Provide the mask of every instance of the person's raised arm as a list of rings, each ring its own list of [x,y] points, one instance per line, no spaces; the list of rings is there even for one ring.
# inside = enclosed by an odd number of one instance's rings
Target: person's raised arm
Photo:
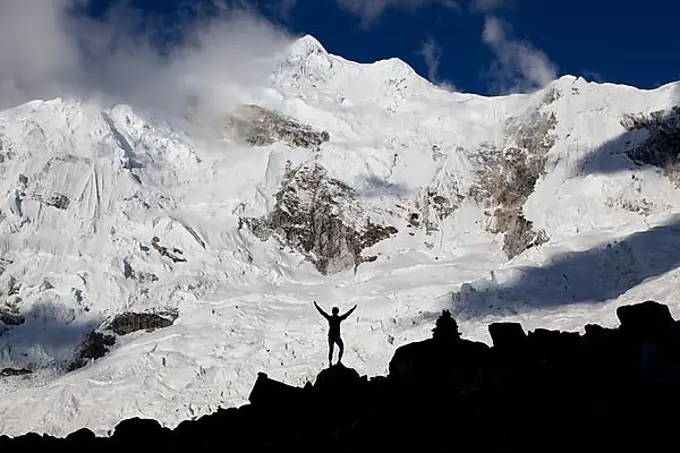
[[[343,320],[350,316],[352,313],[357,307],[356,303],[355,306],[351,308],[348,312],[341,316],[342,321]]]
[[[329,316],[324,310],[320,308],[316,302],[317,301],[314,301],[314,305],[317,310],[324,318],[328,319],[329,317]]]

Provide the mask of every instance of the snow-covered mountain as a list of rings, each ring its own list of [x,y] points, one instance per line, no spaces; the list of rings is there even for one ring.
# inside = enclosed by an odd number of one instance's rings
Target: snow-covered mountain
[[[680,164],[680,82],[648,91],[565,76],[533,94],[490,97],[448,92],[427,82],[399,59],[360,64],[329,54],[309,35],[295,42],[279,63],[268,85],[244,94],[241,106],[214,124],[206,138],[120,104],[112,108],[66,98],[34,101],[0,113],[0,371],[0,433],[13,435],[35,430],[60,436],[85,426],[104,434],[124,417],[153,417],[172,427],[183,419],[244,402],[259,370],[294,385],[313,378],[326,361],[325,321],[311,307],[314,300],[326,307],[360,305],[354,316],[344,324],[345,362],[367,374],[383,373],[396,346],[425,336],[439,309],[452,309],[467,337],[488,342],[486,324],[501,317],[521,322],[528,331],[538,326],[577,329],[588,322],[614,325],[617,305],[654,298],[670,305],[675,317],[680,316],[680,301],[675,282],[680,274]]]

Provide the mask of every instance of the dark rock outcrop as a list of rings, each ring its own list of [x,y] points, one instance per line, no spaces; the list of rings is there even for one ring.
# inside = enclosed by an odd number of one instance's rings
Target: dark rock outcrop
[[[624,332],[632,332],[638,335],[655,335],[667,333],[675,327],[675,322],[672,317],[668,306],[659,303],[649,300],[634,306],[622,306],[617,309],[617,316],[621,323],[621,330]]]
[[[459,179],[454,176],[460,163],[461,155],[467,154],[466,150],[461,147],[444,151],[439,144],[434,144],[431,149],[433,159],[437,166],[432,180],[428,185],[417,190],[414,196],[413,205],[409,210],[407,219],[409,228],[423,228],[428,236],[440,229],[445,220],[450,217],[457,211],[465,197],[461,190]]]
[[[640,130],[648,132],[646,138],[632,147],[627,152],[628,157],[638,164],[643,165],[650,165],[660,169],[664,175],[672,181],[676,188],[680,188],[680,106],[675,106],[669,111],[660,110],[646,114],[628,114],[623,117],[620,123],[628,133]]]
[[[543,230],[535,231],[532,222],[524,217],[523,206],[533,191],[538,180],[545,172],[544,168],[548,153],[554,145],[556,140],[554,130],[557,124],[555,113],[540,107],[523,116],[509,119],[505,126],[508,143],[500,147],[489,145],[482,148],[476,156],[479,169],[477,173],[478,182],[471,188],[470,195],[476,200],[489,208],[488,215],[492,218],[488,230],[494,233],[504,234],[503,252],[511,259],[529,248],[540,245],[548,241],[547,234]]]
[[[129,312],[123,313],[114,317],[107,327],[107,329],[111,330],[118,335],[126,335],[141,330],[152,331],[156,329],[168,327],[172,325],[178,316],[177,312],[168,311],[159,313],[135,313]]]
[[[423,226],[427,234],[439,230],[439,225],[459,208],[460,204],[464,198],[458,191],[453,182],[449,182],[450,187],[438,187],[439,191],[428,187],[420,191],[415,201],[414,206],[419,212],[409,214],[408,221],[410,226],[417,228]],[[445,188],[449,197],[440,194]]]
[[[356,370],[345,367],[341,362],[321,371],[317,377],[314,386],[315,393],[324,393],[330,396],[337,394],[336,392],[337,388],[344,386],[358,386],[364,381]]]
[[[295,404],[295,402],[302,398],[304,393],[303,389],[292,387],[283,383],[270,379],[266,373],[260,372],[257,378],[249,399],[251,403],[266,406],[268,405],[286,407],[290,404]]]
[[[0,322],[10,326],[15,326],[23,324],[25,321],[25,317],[17,313],[14,313],[8,310],[0,310]]]
[[[66,210],[70,204],[70,200],[65,194],[55,193],[48,197],[44,198],[36,194],[35,198],[39,201],[47,206],[50,206],[62,210]]]
[[[74,360],[66,366],[67,371],[73,371],[85,366],[91,361],[104,357],[116,343],[116,335],[120,336],[143,330],[150,332],[154,330],[171,326],[178,317],[178,313],[175,309],[156,313],[139,313],[127,312],[117,315],[110,321],[101,326],[90,334],[80,345],[77,350]],[[115,335],[100,331],[105,330],[112,331]]]
[[[355,224],[356,219],[365,217],[363,211],[354,201],[354,192],[350,187],[338,180],[329,177],[325,168],[317,164],[312,167],[304,166],[297,169],[288,168],[279,190],[275,195],[276,202],[270,214],[260,218],[243,218],[241,223],[248,227],[256,237],[264,241],[273,236],[283,244],[303,254],[323,275],[335,273],[356,266],[370,259],[361,255],[363,250],[397,233],[396,227],[375,224],[367,217],[364,224]]]
[[[171,250],[167,247],[160,245],[160,240],[157,236],[153,236],[151,243],[152,247],[158,251],[161,255],[169,258],[175,263],[182,262],[186,262],[187,260],[179,255],[183,255],[183,251],[176,247]]]
[[[67,370],[72,371],[81,368],[89,363],[91,361],[103,357],[109,352],[109,348],[115,344],[116,339],[113,335],[105,334],[100,332],[94,331],[83,341],[78,349],[75,359],[68,365]]]
[[[311,149],[317,149],[324,143],[330,140],[330,134],[326,131],[316,131],[310,127],[302,124],[292,118],[288,118],[279,113],[254,105],[246,105],[238,109],[233,116],[228,119],[226,128],[236,133],[234,134],[255,146],[266,146],[280,141],[292,147],[299,147]]]
[[[493,342],[493,346],[499,350],[516,350],[522,347],[527,337],[520,323],[494,323],[489,326],[489,332]]]
[[[665,450],[672,445],[676,430],[674,413],[680,402],[680,323],[673,320],[667,307],[652,301],[618,309],[622,327],[610,330],[590,324],[582,334],[540,329],[525,334],[519,324],[500,323],[490,326],[494,347],[463,340],[449,311],[439,317],[431,339],[399,347],[390,363],[390,374],[369,379],[340,364],[322,371],[314,382],[299,388],[275,381],[260,372],[249,397],[250,403],[239,408],[222,409],[198,419],[185,421],[171,431],[153,420],[129,419],[120,423],[110,438],[97,438],[89,430],[80,430],[61,440],[32,433],[12,439],[0,436],[1,451],[141,451],[178,452],[187,451],[318,452],[433,451],[441,452],[462,451],[532,452],[615,451],[641,446],[645,451]]]
[[[432,378],[437,379],[443,375],[454,373],[463,366],[467,366],[486,357],[489,348],[486,344],[461,339],[457,324],[447,309],[438,319],[433,333],[432,338],[402,346],[397,349],[389,365],[390,377],[400,381],[409,381],[419,385],[428,381]],[[455,361],[440,360],[443,357],[456,357]]]
[[[6,377],[13,376],[23,376],[32,374],[33,372],[32,370],[25,368],[20,369],[10,368],[5,368],[1,370],[0,371],[0,376]]]

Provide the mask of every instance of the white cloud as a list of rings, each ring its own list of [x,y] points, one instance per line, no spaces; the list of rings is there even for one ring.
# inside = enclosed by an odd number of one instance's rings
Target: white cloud
[[[288,18],[295,7],[297,3],[297,0],[280,0],[280,2],[278,6],[279,7],[279,11],[284,18]]]
[[[433,82],[438,79],[438,72],[441,59],[441,48],[434,39],[430,39],[424,42],[419,54],[424,58],[428,73],[428,78]]]
[[[488,12],[493,11],[505,6],[508,2],[508,0],[473,0],[471,5],[473,10],[476,11]]]
[[[450,91],[455,91],[455,87],[450,82],[441,80],[439,78],[439,68],[442,56],[442,49],[433,38],[431,38],[424,42],[418,54],[422,56],[425,62],[428,74],[428,78],[431,82],[440,86]]]
[[[222,8],[223,13],[215,18],[203,20],[184,30],[182,43],[165,53],[154,44],[153,37],[163,31],[131,9],[115,11],[102,20],[94,20],[74,14],[73,7],[85,5],[91,0],[0,0],[0,106],[40,98],[52,98],[58,96],[101,97],[169,114],[182,114],[190,97],[207,111],[229,109],[236,100],[234,87],[257,86],[273,71],[273,56],[291,42],[291,37],[262,19],[242,10]],[[139,34],[139,26],[146,31]]]
[[[586,69],[585,69],[581,71],[581,75],[586,79],[599,83],[601,83],[605,80],[599,72]]]
[[[459,3],[453,0],[335,0],[339,5],[360,17],[364,26],[368,26],[386,10],[392,8],[406,10],[414,10],[429,4],[440,4],[453,9],[459,9]]]
[[[556,78],[556,67],[549,59],[545,53],[533,47],[530,43],[513,39],[507,25],[499,18],[487,15],[483,33],[483,41],[492,49],[497,59],[491,67],[491,76],[495,79],[492,88],[500,93],[529,92],[542,87]]]
[[[431,4],[439,4],[457,11],[462,11],[462,5],[468,4],[470,11],[490,13],[506,6],[513,0],[335,0],[338,4],[361,18],[363,26],[370,26],[382,13],[391,8],[406,10],[415,10],[421,7]],[[279,0],[285,4],[290,3],[294,4],[298,0]]]
[[[66,25],[65,14],[74,2],[70,0],[57,0],[46,2],[39,0],[0,1],[0,72],[3,76],[3,86],[14,87],[16,91],[25,86],[32,90],[38,85],[51,84],[53,80],[63,79],[69,72],[71,68],[80,64],[80,57],[77,47],[77,41],[73,38]]]

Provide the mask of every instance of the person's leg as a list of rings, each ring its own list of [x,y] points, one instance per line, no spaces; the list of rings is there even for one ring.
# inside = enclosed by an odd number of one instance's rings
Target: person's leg
[[[329,346],[329,353],[328,355],[329,367],[332,366],[332,360],[334,345],[334,340],[333,338],[329,336],[328,340]]]
[[[341,363],[342,358],[344,350],[344,345],[342,340],[339,336],[336,341],[338,345],[339,350],[339,354],[338,363]]]

